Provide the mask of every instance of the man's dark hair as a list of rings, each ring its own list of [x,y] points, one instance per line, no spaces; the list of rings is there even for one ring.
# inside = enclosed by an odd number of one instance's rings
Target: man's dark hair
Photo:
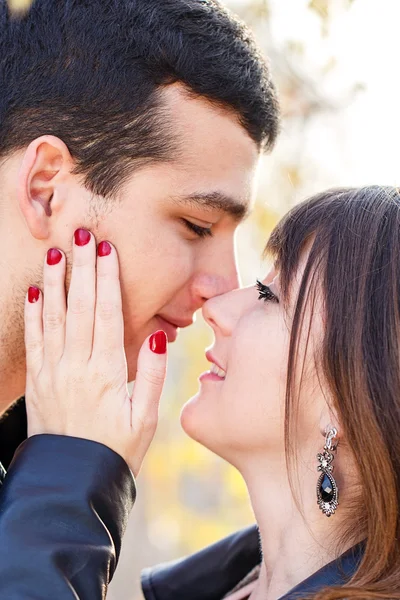
[[[174,133],[169,126],[160,91],[166,85],[181,81],[189,92],[234,111],[242,125],[260,148],[273,146],[278,130],[278,103],[267,65],[259,53],[248,30],[215,0],[36,0],[25,16],[17,18],[9,13],[6,0],[0,0],[0,158],[25,146],[40,135],[53,134],[65,142],[77,164],[76,172],[84,174],[86,186],[96,194],[109,196],[115,193],[135,166],[171,159],[175,150]]]

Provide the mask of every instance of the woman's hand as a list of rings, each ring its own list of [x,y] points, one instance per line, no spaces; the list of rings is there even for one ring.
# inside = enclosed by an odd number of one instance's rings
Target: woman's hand
[[[29,288],[25,306],[25,338],[27,367],[26,396],[29,436],[40,434],[56,434],[84,438],[104,444],[122,456],[136,476],[157,427],[159,401],[165,376],[167,340],[164,332],[158,332],[145,340],[139,354],[137,375],[132,399],[127,390],[127,368],[124,347],[124,333],[118,259],[115,248],[107,242],[100,242],[97,251],[93,234],[81,229],[74,234],[72,274],[67,304],[65,290],[66,259],[64,254],[56,249],[49,249],[44,266],[44,293],[37,288]]]

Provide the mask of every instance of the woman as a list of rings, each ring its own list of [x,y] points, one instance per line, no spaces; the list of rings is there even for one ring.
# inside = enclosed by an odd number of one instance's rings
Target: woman
[[[255,530],[250,529],[186,561],[145,573],[143,583],[146,599],[168,600],[217,598],[265,600],[301,598],[332,599],[400,598],[400,267],[400,194],[396,189],[375,187],[358,190],[334,190],[321,194],[296,207],[276,226],[265,251],[274,259],[274,267],[263,281],[254,286],[211,299],[204,305],[204,317],[215,333],[215,344],[207,354],[212,370],[200,377],[200,391],[182,410],[182,427],[193,438],[237,467],[246,482],[261,536],[262,558],[258,557]]]
[[[215,346],[207,353],[213,368],[201,377],[200,391],[182,410],[182,427],[193,438],[234,465],[245,478],[259,529],[249,528],[185,560],[145,572],[142,586],[147,600],[243,600],[261,600],[307,598],[326,600],[349,598],[400,598],[400,549],[399,526],[400,455],[400,195],[396,189],[375,187],[358,190],[335,190],[321,194],[293,209],[274,231],[265,250],[274,259],[274,267],[262,283],[215,298],[204,304],[204,316],[215,333]],[[31,371],[31,385],[39,399],[36,375]],[[260,556],[258,538],[260,533],[262,552]]]

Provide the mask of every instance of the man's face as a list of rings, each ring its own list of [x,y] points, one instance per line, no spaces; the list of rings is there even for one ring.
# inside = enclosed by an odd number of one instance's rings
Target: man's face
[[[233,115],[212,106],[204,100],[186,98],[176,86],[168,90],[172,115],[178,129],[184,132],[182,158],[177,162],[150,166],[135,173],[123,188],[117,207],[99,220],[96,236],[98,240],[107,239],[116,245],[120,260],[125,327],[125,342],[130,380],[135,376],[136,360],[139,348],[146,336],[158,329],[164,329],[172,343],[177,337],[177,327],[185,327],[193,323],[194,313],[209,298],[239,286],[235,254],[234,234],[238,225],[250,208],[259,153],[256,146]]]
[[[57,176],[57,187],[47,190],[51,201],[50,217],[41,217],[46,233],[29,230],[36,221],[29,221],[29,214],[16,210],[14,219],[7,228],[15,233],[8,242],[16,244],[10,251],[12,255],[22,247],[27,248],[19,293],[21,306],[11,305],[18,314],[9,314],[14,346],[22,357],[23,331],[23,304],[27,286],[34,284],[41,286],[43,257],[50,246],[59,247],[67,253],[67,288],[70,274],[73,231],[81,226],[92,230],[97,241],[108,240],[114,244],[119,254],[125,328],[125,344],[130,380],[135,377],[137,354],[145,338],[158,329],[165,329],[170,342],[176,341],[178,327],[190,326],[196,312],[207,299],[231,290],[239,285],[235,255],[234,237],[237,226],[248,212],[254,195],[255,174],[259,157],[259,150],[234,115],[199,98],[188,97],[178,84],[164,89],[166,104],[171,120],[170,127],[177,134],[179,159],[149,166],[135,171],[114,200],[94,199],[90,191],[83,185],[81,176],[74,174],[73,163]],[[4,188],[10,190],[10,202],[13,197],[15,181],[19,179],[24,150],[14,156],[3,172]],[[53,176],[52,163],[45,172],[39,164],[35,177],[26,180],[38,197],[47,189],[47,180]],[[36,161],[41,156],[36,149]]]

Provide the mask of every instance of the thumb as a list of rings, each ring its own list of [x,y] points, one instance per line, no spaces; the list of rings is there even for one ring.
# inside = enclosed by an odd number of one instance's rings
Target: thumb
[[[153,428],[153,434],[154,434],[157,422],[159,401],[161,396],[166,375],[167,359],[167,337],[165,331],[159,330],[146,339],[143,344],[139,353],[137,371],[132,398],[132,427],[135,428],[135,421],[137,420],[147,429]]]

